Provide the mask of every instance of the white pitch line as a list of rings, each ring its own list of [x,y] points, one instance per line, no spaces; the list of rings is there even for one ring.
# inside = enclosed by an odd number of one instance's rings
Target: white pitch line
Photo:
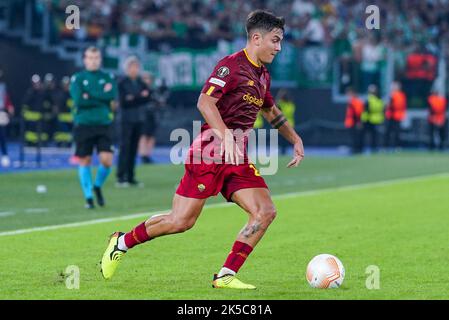
[[[0,217],[5,217],[10,216],[15,214],[15,212],[11,211],[3,211],[5,212],[0,212]]]
[[[435,174],[404,178],[393,179],[376,182],[351,185],[346,186],[305,191],[288,193],[273,196],[273,200],[279,200],[302,196],[313,196],[331,192],[340,191],[358,190],[362,189],[386,186],[407,182],[416,182],[426,180],[432,178],[449,178],[449,173],[441,173],[439,174]],[[166,213],[170,210],[164,210],[164,211],[140,213],[116,217],[98,219],[72,223],[66,224],[38,227],[2,232],[0,232],[0,237],[5,236],[23,234],[42,231],[56,230],[66,228],[86,226],[117,221],[124,221],[142,217],[147,217],[151,215],[162,214]],[[205,209],[231,206],[233,203],[218,203],[216,204],[206,205]]]
[[[47,208],[28,208],[30,209],[25,209],[25,213],[44,213],[49,212],[49,209]]]

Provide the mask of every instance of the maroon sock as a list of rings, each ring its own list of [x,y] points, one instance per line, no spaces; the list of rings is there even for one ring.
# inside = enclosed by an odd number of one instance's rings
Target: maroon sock
[[[145,242],[151,240],[149,236],[146,231],[145,222],[143,222],[137,226],[129,232],[124,235],[124,237],[125,245],[130,249],[137,245]]]
[[[240,268],[243,264],[250,253],[252,252],[253,248],[249,245],[245,243],[239,242],[241,241],[236,241],[233,246],[231,251],[228,256],[223,266],[224,267],[232,270],[237,273]]]

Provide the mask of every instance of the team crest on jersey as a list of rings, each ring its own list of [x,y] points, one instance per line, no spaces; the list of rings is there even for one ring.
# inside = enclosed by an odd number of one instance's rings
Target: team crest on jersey
[[[205,185],[203,184],[198,184],[198,186],[197,186],[199,191],[202,192],[206,189]]]
[[[224,66],[221,67],[217,70],[216,75],[221,78],[223,78],[227,76],[228,74],[229,76],[230,71],[228,67]]]
[[[88,84],[88,80],[84,80],[83,83],[84,86],[87,86]]]

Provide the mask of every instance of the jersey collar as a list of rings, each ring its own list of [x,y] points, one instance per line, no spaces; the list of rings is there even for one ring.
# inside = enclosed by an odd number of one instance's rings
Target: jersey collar
[[[244,48],[243,51],[248,61],[254,66],[258,68],[262,66],[258,64],[251,59],[248,54],[246,50],[246,48]]]

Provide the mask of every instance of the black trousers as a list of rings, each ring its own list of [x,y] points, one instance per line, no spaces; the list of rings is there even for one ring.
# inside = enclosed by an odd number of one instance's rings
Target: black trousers
[[[429,147],[431,150],[435,150],[436,144],[435,133],[438,134],[439,138],[439,142],[438,149],[443,150],[446,141],[447,135],[447,122],[442,126],[438,126],[433,124],[429,124],[429,132],[430,136]]]
[[[370,137],[370,142],[371,142],[370,146],[373,152],[378,150],[378,141],[379,131],[378,129],[379,125],[371,124],[373,123],[366,122],[365,124],[364,122],[363,133],[363,145],[368,134]]]
[[[138,145],[139,140],[142,132],[142,123],[137,123],[121,122],[119,125],[119,130],[120,134],[119,139],[119,154],[118,161],[117,180],[121,181],[125,181],[129,182],[134,181],[135,177],[135,162],[137,153]]]
[[[355,126],[351,128],[350,129],[350,133],[352,140],[352,153],[355,154],[361,153],[363,150],[363,128],[360,126]]]
[[[6,126],[1,126],[0,124],[0,151],[1,155],[7,155],[7,151],[6,136]]]
[[[399,147],[400,145],[400,121],[393,120],[389,119],[387,123],[385,138],[385,147],[391,147],[389,146],[395,147]]]

